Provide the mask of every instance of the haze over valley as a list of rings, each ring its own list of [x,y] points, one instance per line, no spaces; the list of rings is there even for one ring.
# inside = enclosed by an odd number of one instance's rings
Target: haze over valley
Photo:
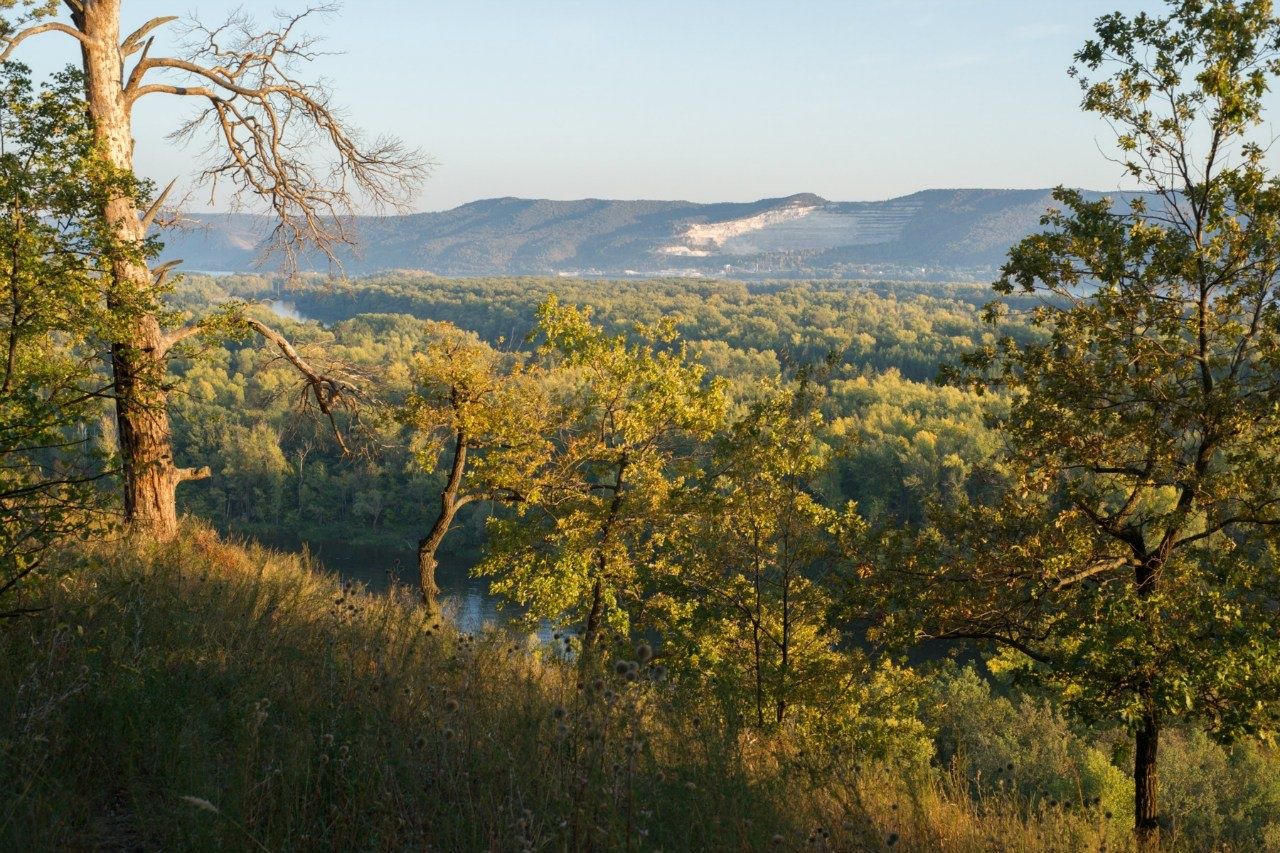
[[[356,275],[400,269],[466,276],[517,275],[802,277],[889,278],[961,281],[990,279],[1013,243],[1040,228],[1039,220],[1054,203],[1048,190],[950,189],[924,191],[886,201],[838,202],[807,193],[749,203],[703,204],[681,201],[583,199],[571,201],[507,198],[486,199],[441,212],[355,218],[358,249],[339,252],[345,272]],[[164,258],[182,259],[187,270],[246,271],[260,269],[262,243],[271,230],[269,218],[242,214],[187,215],[183,230],[166,232]],[[326,268],[313,256],[311,269]]]

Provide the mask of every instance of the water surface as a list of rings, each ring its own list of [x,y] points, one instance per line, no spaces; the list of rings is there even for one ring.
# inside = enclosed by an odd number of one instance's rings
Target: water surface
[[[327,569],[346,579],[359,582],[376,592],[386,592],[394,582],[416,589],[418,584],[416,551],[386,546],[355,545],[342,541],[282,539],[263,539],[263,544],[279,549],[298,553],[304,549]],[[490,592],[488,579],[474,577],[470,573],[474,560],[442,555],[436,574],[437,585],[441,590],[441,605],[462,631],[475,632],[488,625],[505,625],[518,613],[510,608],[499,610],[499,599]]]

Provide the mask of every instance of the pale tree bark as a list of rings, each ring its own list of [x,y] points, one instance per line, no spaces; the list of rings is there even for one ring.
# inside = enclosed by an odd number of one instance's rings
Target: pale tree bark
[[[229,182],[234,193],[258,199],[276,215],[273,243],[293,266],[308,246],[335,260],[335,246],[352,240],[345,224],[358,202],[396,204],[425,176],[427,161],[392,138],[361,145],[331,107],[327,90],[295,78],[293,67],[315,57],[314,40],[294,34],[305,16],[331,7],[315,7],[295,16],[278,16],[275,29],[258,30],[248,17],[239,14],[217,29],[191,28],[200,40],[190,47],[190,57],[150,57],[155,31],[177,19],[171,16],[156,17],[125,37],[121,31],[121,0],[65,0],[71,22],[45,20],[0,36],[0,61],[7,60],[23,41],[52,32],[77,39],[82,51],[87,107],[101,154],[114,170],[133,173],[132,106],[143,96],[160,93],[202,99],[208,109],[176,133],[187,140],[205,128],[213,130],[213,163],[201,177]],[[123,480],[124,511],[132,529],[165,540],[177,532],[176,489],[181,482],[208,476],[208,470],[176,467],[167,405],[167,352],[192,329],[167,334],[161,325],[159,287],[172,264],[151,270],[142,250],[165,194],[143,211],[132,196],[120,194],[104,202],[103,216],[121,250],[113,260],[104,294],[109,308],[131,318],[124,334],[111,347]],[[278,333],[250,322],[302,372],[323,412],[332,419],[332,408],[354,389],[310,369]],[[314,167],[317,141],[328,152],[328,171]],[[152,74],[177,75],[177,80],[149,81]],[[140,55],[126,75],[126,64],[134,54]]]
[[[164,378],[166,372],[164,334],[154,311],[146,311],[132,321],[126,339],[111,346],[119,440],[122,458],[124,511],[132,526],[164,540],[177,531],[176,490],[180,481],[208,475],[208,468],[199,471],[180,469],[175,465]],[[119,0],[90,0],[72,15],[76,28],[85,36],[81,39],[87,101],[99,150],[113,168],[132,172],[133,158],[130,107],[123,87],[123,59],[120,43]],[[145,262],[128,251],[113,262],[107,296],[108,307],[117,311],[127,305],[150,302],[154,278]],[[119,194],[106,202],[105,217],[121,245],[141,246],[146,236],[145,227],[132,197]]]

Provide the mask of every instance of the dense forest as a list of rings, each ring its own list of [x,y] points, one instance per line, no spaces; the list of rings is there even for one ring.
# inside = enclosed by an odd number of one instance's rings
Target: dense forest
[[[1059,187],[1039,231],[1013,244],[993,286],[829,281],[450,279],[406,271],[356,279],[298,276],[301,259],[341,260],[359,204],[403,202],[426,174],[429,159],[392,137],[369,138],[346,125],[325,87],[299,78],[315,43],[298,33],[319,10],[188,30],[182,56],[155,45],[167,15],[123,34],[120,1],[0,3],[0,726],[0,846],[13,849],[1093,849],[1280,849],[1280,467],[1280,182],[1270,171],[1263,107],[1280,67],[1280,20],[1267,0],[1168,0],[1162,15],[1104,15],[1074,59],[1085,110],[1106,120],[1134,191],[1117,200]],[[194,98],[201,108],[177,135],[212,140],[206,177],[271,210],[285,275],[187,276],[159,261],[170,195],[134,172],[132,106],[145,97]],[[387,544],[416,551],[416,568],[378,591],[253,540]],[[464,630],[442,604],[437,576],[444,561],[465,564],[511,607],[510,623]],[[82,63],[42,83],[10,58],[25,40],[51,34],[80,42]]]
[[[177,285],[175,302],[191,312],[207,312],[230,299],[286,303],[314,323],[275,320],[301,350],[377,380],[387,406],[401,405],[411,390],[411,359],[434,338],[437,322],[453,323],[503,351],[531,349],[538,305],[549,295],[593,310],[593,319],[612,332],[630,332],[635,326],[670,320],[694,361],[730,384],[730,397],[743,402],[762,381],[805,373],[822,390],[823,437],[835,457],[822,479],[821,492],[836,505],[854,499],[869,515],[919,521],[924,500],[941,489],[966,488],[972,466],[988,461],[997,446],[983,419],[992,401],[934,383],[939,368],[998,334],[981,320],[978,307],[991,296],[987,287],[858,283],[749,284],[690,280],[617,282],[556,279],[445,279],[406,274],[345,282],[306,280],[287,286],[261,277],[186,278]],[[409,442],[394,424],[383,424],[378,454],[347,456],[313,419],[297,418],[299,379],[288,363],[250,339],[236,343],[214,342],[174,368],[187,382],[173,413],[180,457],[189,464],[218,466],[218,476],[184,489],[180,496],[189,510],[231,531],[398,543],[415,541],[425,526],[444,471],[424,472],[410,457]],[[475,518],[452,542],[478,543],[485,507],[475,507]],[[1030,339],[1036,334],[1029,324],[1013,319],[1003,331]],[[270,317],[266,304],[254,310]]]

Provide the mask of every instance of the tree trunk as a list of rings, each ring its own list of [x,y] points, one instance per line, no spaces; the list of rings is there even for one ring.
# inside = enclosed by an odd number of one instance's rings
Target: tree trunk
[[[307,458],[310,454],[312,448],[309,443],[299,449],[298,454],[298,471],[296,493],[297,510],[299,521],[301,523],[305,507],[304,492],[305,494],[305,463]]]
[[[440,497],[440,510],[427,536],[420,540],[418,550],[418,560],[420,580],[421,600],[429,612],[436,613],[439,609],[438,597],[440,592],[435,579],[435,572],[438,565],[436,554],[456,515],[457,511],[463,503],[458,497],[464,475],[468,448],[466,434],[459,429],[454,436],[454,452],[447,481]]]
[[[759,621],[753,621],[752,625],[755,705],[757,714],[757,722],[760,727],[764,727],[764,707],[762,661],[762,653]]]
[[[1158,778],[1157,765],[1160,723],[1154,712],[1149,711],[1144,715],[1142,723],[1135,736],[1135,757],[1134,770],[1135,792],[1135,831],[1139,851],[1157,851],[1160,841],[1160,827],[1158,809]]]
[[[1160,725],[1151,678],[1148,674],[1139,685],[1139,697],[1143,707],[1143,716],[1135,737],[1134,780],[1135,804],[1135,833],[1138,850],[1144,853],[1160,849],[1160,827],[1158,809],[1158,786],[1157,765]],[[1165,556],[1161,554],[1145,555],[1136,568],[1135,577],[1138,596],[1143,605],[1142,618],[1144,622],[1151,617],[1146,610],[1148,600],[1153,597]]]
[[[442,515],[433,526],[429,535],[419,540],[418,547],[418,563],[421,601],[429,613],[439,613],[439,600],[440,590],[435,580],[435,573],[438,563],[435,554],[447,528],[447,523],[441,524]]]
[[[593,655],[598,639],[603,613],[603,599],[602,578],[598,575],[592,587],[592,597],[582,641],[582,667],[584,671],[590,668]]]
[[[764,711],[764,680],[762,639],[761,635],[763,620],[763,596],[762,585],[763,569],[760,558],[761,550],[758,527],[752,527],[754,612],[751,616],[753,649],[754,690],[758,725],[762,728],[765,724]]]
[[[775,716],[776,723],[781,724],[784,720],[788,704],[787,699],[789,687],[787,682],[790,663],[790,633],[791,623],[790,600],[790,571],[788,567],[783,569],[782,586],[782,623],[778,688]]]
[[[163,362],[152,355],[151,343],[139,348],[138,341],[151,339],[149,324],[158,335],[158,327],[153,317],[147,317],[150,323],[141,322],[135,325],[131,342],[112,344],[112,361],[118,430],[123,476],[123,492],[125,516],[132,529],[162,540],[171,538],[177,532],[176,487],[190,475],[174,465],[171,433],[167,410],[167,396],[156,373],[163,370]]]
[[[122,470],[125,518],[132,529],[162,540],[171,538],[177,532],[176,489],[180,482],[200,476],[202,472],[184,471],[175,467],[167,405],[165,339],[155,314],[153,277],[140,253],[146,234],[133,197],[117,194],[105,202],[103,213],[116,242],[107,297],[108,308],[132,314],[122,339],[112,345],[112,364]],[[98,148],[110,166],[129,175],[133,173],[133,145],[130,106],[124,94],[120,28],[120,0],[93,0],[72,15],[78,28],[88,37],[82,44],[88,110]]]
[[[596,553],[596,574],[592,589],[592,597],[582,642],[581,668],[584,673],[594,665],[594,655],[603,623],[603,583],[608,567],[608,550],[611,534],[620,510],[623,498],[624,479],[629,463],[628,453],[624,452],[618,460],[612,498],[602,526]]]

